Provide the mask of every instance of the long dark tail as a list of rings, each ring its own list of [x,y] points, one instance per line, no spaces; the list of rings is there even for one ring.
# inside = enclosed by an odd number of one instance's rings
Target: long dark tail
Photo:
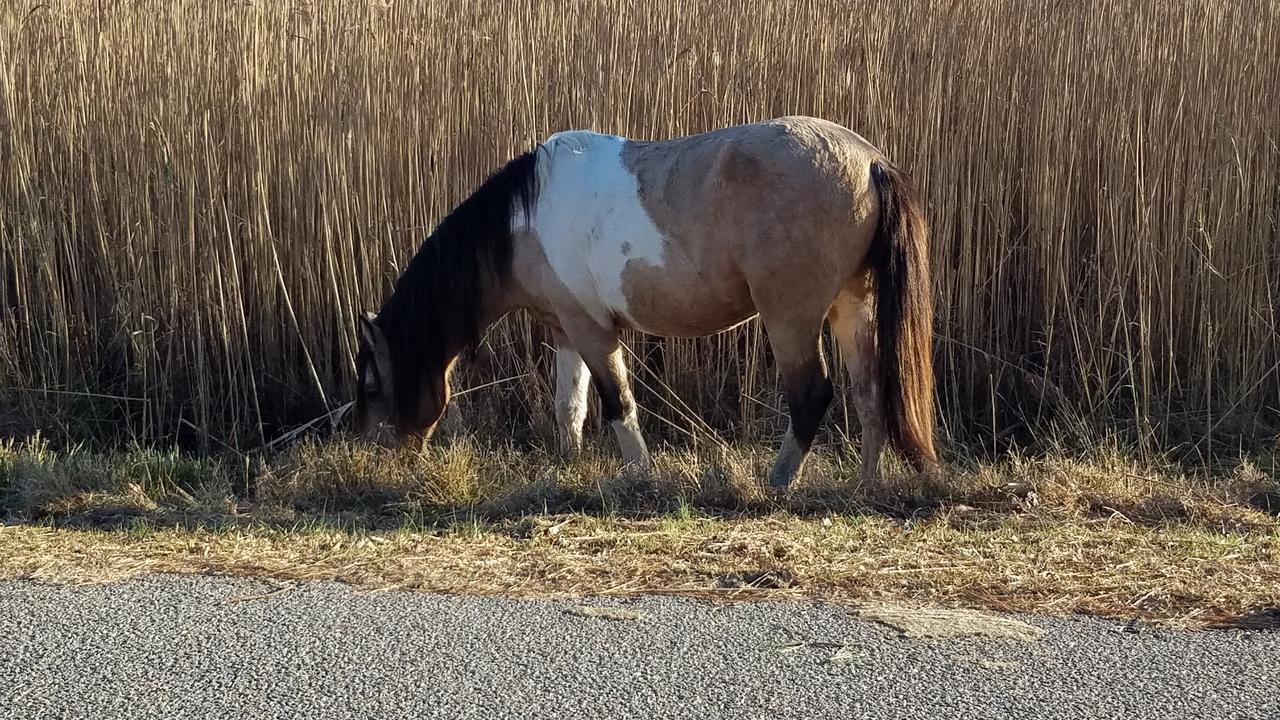
[[[919,471],[937,464],[937,456],[934,444],[934,376],[932,364],[933,300],[928,249],[928,229],[919,200],[909,179],[888,163],[872,162],[871,176],[879,197],[880,221],[867,259],[875,277],[876,295],[878,362],[889,442]]]

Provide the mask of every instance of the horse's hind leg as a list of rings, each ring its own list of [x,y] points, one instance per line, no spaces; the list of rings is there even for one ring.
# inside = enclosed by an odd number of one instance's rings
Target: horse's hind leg
[[[588,393],[590,377],[586,364],[576,350],[569,346],[566,339],[557,336],[556,361],[556,384],[555,407],[561,453],[567,457],[575,457],[582,451],[583,430],[588,408]]]
[[[822,321],[821,317],[800,322],[790,313],[767,315],[763,311],[761,315],[781,375],[791,420],[769,480],[773,488],[787,487],[801,470],[833,396],[833,389],[819,343]]]
[[[852,398],[862,429],[862,463],[860,477],[864,482],[875,478],[885,439],[884,407],[879,384],[877,356],[874,338],[874,307],[871,302],[870,290],[863,278],[859,278],[839,294],[829,310],[828,319],[832,332],[836,339],[850,379]]]

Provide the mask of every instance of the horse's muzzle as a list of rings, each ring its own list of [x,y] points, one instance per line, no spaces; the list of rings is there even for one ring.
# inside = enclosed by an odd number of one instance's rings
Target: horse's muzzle
[[[382,422],[361,433],[364,440],[388,449],[396,449],[402,446],[407,438],[388,422]]]

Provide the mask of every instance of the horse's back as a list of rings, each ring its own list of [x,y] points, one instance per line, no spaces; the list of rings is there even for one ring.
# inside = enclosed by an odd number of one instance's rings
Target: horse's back
[[[851,130],[817,118],[787,117],[668,140],[640,141],[582,131],[553,134],[541,147],[542,177],[534,223],[549,264],[566,289],[598,322],[617,322],[661,335],[697,335],[715,332],[757,312],[760,296],[803,293],[807,287],[839,286],[858,266],[871,236],[866,226],[877,210],[869,194],[869,168],[880,152]]]
[[[771,293],[796,294],[798,284],[816,285],[820,294],[843,283],[857,270],[871,241],[879,208],[870,178],[870,164],[883,159],[881,152],[852,130],[828,121],[806,117],[787,117],[666,141],[630,144],[624,155],[649,212],[671,246],[696,265],[746,279],[756,297]]]

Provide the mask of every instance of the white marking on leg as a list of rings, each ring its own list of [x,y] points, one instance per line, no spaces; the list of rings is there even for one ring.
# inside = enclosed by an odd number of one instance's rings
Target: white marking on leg
[[[665,240],[641,202],[637,178],[628,170],[621,156],[627,139],[585,131],[573,131],[555,134],[542,144],[538,157],[539,191],[532,215],[531,226],[553,271],[587,314],[602,326],[613,326],[619,316],[638,328],[628,306],[622,276],[629,262],[641,262],[654,267],[664,266]],[[525,228],[522,210],[511,220],[515,229]]]
[[[587,413],[588,390],[590,377],[587,367],[581,357],[576,351],[566,348],[558,348],[556,354],[556,412],[561,452],[571,457],[581,452],[583,427]]]
[[[807,451],[801,448],[795,438],[790,423],[789,425],[770,476],[770,485],[775,488],[787,487],[794,479],[802,467],[807,455]]]
[[[650,456],[639,427],[637,412],[634,408],[622,418],[612,423],[619,445],[621,454],[625,463],[632,468],[638,470],[647,470],[650,465]]]

